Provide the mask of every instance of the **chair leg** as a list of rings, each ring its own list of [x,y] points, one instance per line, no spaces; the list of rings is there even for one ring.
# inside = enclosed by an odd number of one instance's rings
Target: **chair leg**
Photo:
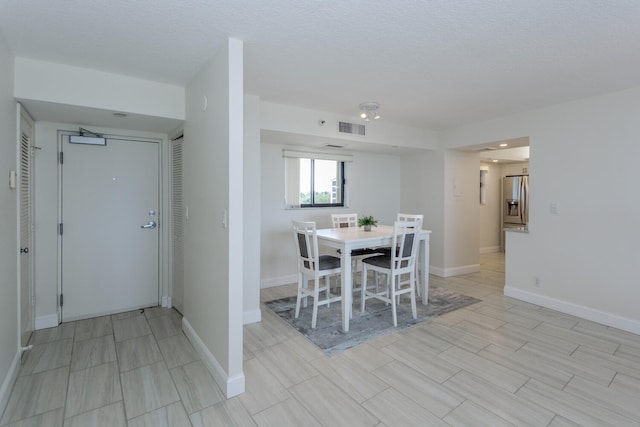
[[[393,301],[393,299],[390,295],[390,287],[394,284],[393,278],[392,278],[390,273],[385,273],[386,285],[385,283],[386,288],[385,290],[386,292],[385,297],[389,300]],[[389,304],[389,302],[385,302],[385,306]],[[392,296],[394,294],[392,293],[391,293]]]
[[[420,277],[420,272],[417,260],[416,262],[415,277],[415,290],[418,296],[422,295],[421,294],[420,286],[419,285],[418,281]]]
[[[416,278],[413,271],[412,273],[411,271],[410,278],[410,289],[411,289],[410,293],[412,312],[413,318],[415,319],[417,318],[416,299],[416,295],[415,290],[416,286]]]
[[[392,276],[388,282],[388,286],[387,290],[389,293],[389,287],[390,285],[390,290],[391,296],[390,300],[392,301],[392,308],[393,324],[395,328],[397,326],[396,295],[396,276]]]
[[[302,296],[302,286],[303,276],[300,272],[298,275],[298,285],[297,298],[296,303],[295,318],[298,318],[299,316],[300,309]],[[306,296],[305,298],[305,307],[306,305]]]
[[[363,263],[362,271],[361,290],[361,312],[365,311],[366,290],[367,284],[366,285],[367,278],[367,272],[366,265],[367,264]]]
[[[376,287],[376,293],[380,292],[379,291],[378,289],[379,283],[379,273],[378,271],[374,271],[374,280]]]
[[[314,296],[312,315],[312,329],[315,329],[316,325],[318,308],[319,292],[319,283],[320,279],[317,277],[315,277],[314,282]]]
[[[309,281],[309,277],[305,274],[303,274],[303,288],[308,292],[305,292],[305,296],[303,298],[303,302],[302,306],[303,308],[307,308],[308,304],[308,299]]]
[[[355,260],[352,260],[352,289],[354,289],[356,288],[357,280],[357,259],[353,259]]]

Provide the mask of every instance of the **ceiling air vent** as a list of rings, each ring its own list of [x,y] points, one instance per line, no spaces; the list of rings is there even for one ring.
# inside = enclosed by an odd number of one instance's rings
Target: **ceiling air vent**
[[[496,149],[493,147],[482,147],[478,148],[472,150],[474,151],[477,152],[492,151]]]
[[[338,132],[341,133],[356,135],[365,136],[365,126],[360,124],[350,123],[346,122],[338,121]]]
[[[326,144],[325,147],[330,148],[342,148],[346,147],[344,145],[330,144]]]

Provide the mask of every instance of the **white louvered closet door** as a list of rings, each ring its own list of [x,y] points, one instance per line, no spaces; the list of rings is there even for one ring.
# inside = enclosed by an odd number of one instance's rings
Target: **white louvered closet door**
[[[33,205],[32,201],[33,193],[32,167],[33,157],[33,122],[21,112],[20,117],[20,164],[19,177],[20,223],[19,227],[20,233],[20,321],[21,346],[27,346],[31,333],[34,329],[35,306],[35,299],[33,283],[34,260],[33,251]]]
[[[171,182],[171,206],[172,228],[171,234],[172,238],[172,281],[173,285],[172,300],[172,306],[183,314],[184,292],[184,238],[185,210],[183,196],[183,145],[184,137],[180,138],[172,142],[171,159],[172,157]]]

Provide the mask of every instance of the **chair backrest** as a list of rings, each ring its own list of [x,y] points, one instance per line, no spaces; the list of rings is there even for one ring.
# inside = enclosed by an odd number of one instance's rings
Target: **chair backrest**
[[[294,241],[298,257],[298,265],[301,272],[303,270],[314,271],[319,268],[318,261],[318,245],[315,222],[305,222],[293,220]]]
[[[397,221],[401,221],[408,222],[420,220],[422,223],[424,220],[424,216],[421,214],[410,214],[398,213],[397,216]]]
[[[418,244],[419,240],[418,235],[421,231],[422,225],[422,220],[418,218],[412,221],[394,221],[394,233],[393,237],[392,248],[397,248],[392,253],[392,260],[391,264],[392,270],[396,270],[410,271],[414,269],[418,248]]]
[[[348,214],[331,214],[332,223],[334,228],[338,228],[357,227],[358,225],[358,220],[357,213],[350,213]]]

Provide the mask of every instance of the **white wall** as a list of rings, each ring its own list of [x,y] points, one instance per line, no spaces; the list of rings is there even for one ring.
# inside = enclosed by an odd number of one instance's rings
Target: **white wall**
[[[295,250],[291,229],[291,219],[316,221],[318,229],[331,227],[330,214],[338,212],[356,212],[359,216],[372,215],[383,224],[391,224],[400,208],[401,190],[401,162],[398,156],[354,153],[354,161],[345,165],[348,207],[342,208],[321,208],[284,210],[284,195],[285,189],[284,172],[283,145],[261,143],[261,184],[260,188],[261,206],[261,260],[260,267],[263,287],[292,283],[297,281],[297,268]]]
[[[260,199],[258,195],[260,187],[260,130],[259,126],[260,108],[260,101],[257,96],[245,95],[244,100],[244,177],[243,202],[244,222],[243,226],[244,236],[243,261],[244,281],[243,298],[244,324],[261,321],[260,302],[260,221]]]
[[[444,246],[444,270],[443,275],[445,277],[479,271],[479,174],[478,170],[479,160],[479,154],[446,149],[444,159],[444,233],[445,237]]]
[[[94,108],[184,120],[184,87],[145,80],[89,69],[23,58],[16,58],[15,69],[16,74],[15,85],[15,98],[42,101],[83,107]]]
[[[502,196],[501,192],[502,168],[501,164],[491,163],[481,163],[488,170],[485,183],[486,197],[486,204],[479,206],[480,221],[479,230],[479,243],[480,253],[487,253],[500,251],[501,245],[501,235],[502,231],[501,216]]]
[[[185,252],[184,328],[198,349],[205,363],[228,398],[244,391],[244,376],[242,371],[243,255],[242,225],[243,169],[242,159],[243,135],[242,43],[232,39],[197,74],[188,84],[186,90],[186,118],[184,134],[184,198],[188,213],[185,231]],[[203,99],[206,95],[208,107],[203,108]],[[223,226],[226,218],[228,226]]]
[[[400,209],[403,213],[424,214],[424,228],[432,231],[430,238],[430,263],[431,273],[443,275],[444,266],[444,153],[441,149],[408,156],[403,156],[401,162],[401,178],[402,186]]]
[[[17,275],[17,191],[9,189],[8,181],[9,171],[17,169],[16,154],[16,126],[17,120],[16,109],[13,94],[14,58],[0,32],[0,218],[0,278],[0,413],[3,412],[17,372],[19,359],[18,354]]]
[[[442,140],[449,148],[470,145],[475,142],[506,139],[516,136],[528,135],[531,143],[530,173],[531,187],[529,234],[507,233],[506,294],[572,313],[640,334],[640,312],[637,305],[640,300],[637,265],[640,255],[636,226],[640,212],[640,197],[636,187],[640,179],[640,144],[636,141],[640,131],[640,87],[628,90],[562,104],[511,116],[467,125],[445,132]],[[559,214],[551,214],[549,207],[552,202],[558,203]],[[534,277],[540,277],[539,287],[534,284]]]
[[[59,265],[57,225],[59,221],[58,214],[58,130],[77,131],[79,124],[35,122],[35,145],[41,148],[36,151],[34,162],[35,186],[35,227],[36,231],[35,248],[36,325],[37,329],[56,326],[58,322],[57,305]],[[163,147],[168,144],[168,135],[107,128],[93,127],[92,130],[107,135],[116,135],[160,139]],[[160,273],[161,289],[161,297],[169,296],[168,271],[165,267]],[[161,238],[165,243],[162,255],[162,264],[166,266],[168,262],[168,228],[161,227]],[[167,182],[163,175],[163,194],[160,214],[168,211]],[[163,159],[165,164],[162,169],[166,171],[166,149],[163,148]]]
[[[479,198],[479,154],[452,150],[440,149],[409,156],[404,156],[402,160],[402,173],[403,195],[401,202],[401,210],[410,213],[422,213],[425,217],[423,227],[432,231],[430,242],[430,273],[444,277],[474,272],[479,270],[479,229],[480,221]]]

